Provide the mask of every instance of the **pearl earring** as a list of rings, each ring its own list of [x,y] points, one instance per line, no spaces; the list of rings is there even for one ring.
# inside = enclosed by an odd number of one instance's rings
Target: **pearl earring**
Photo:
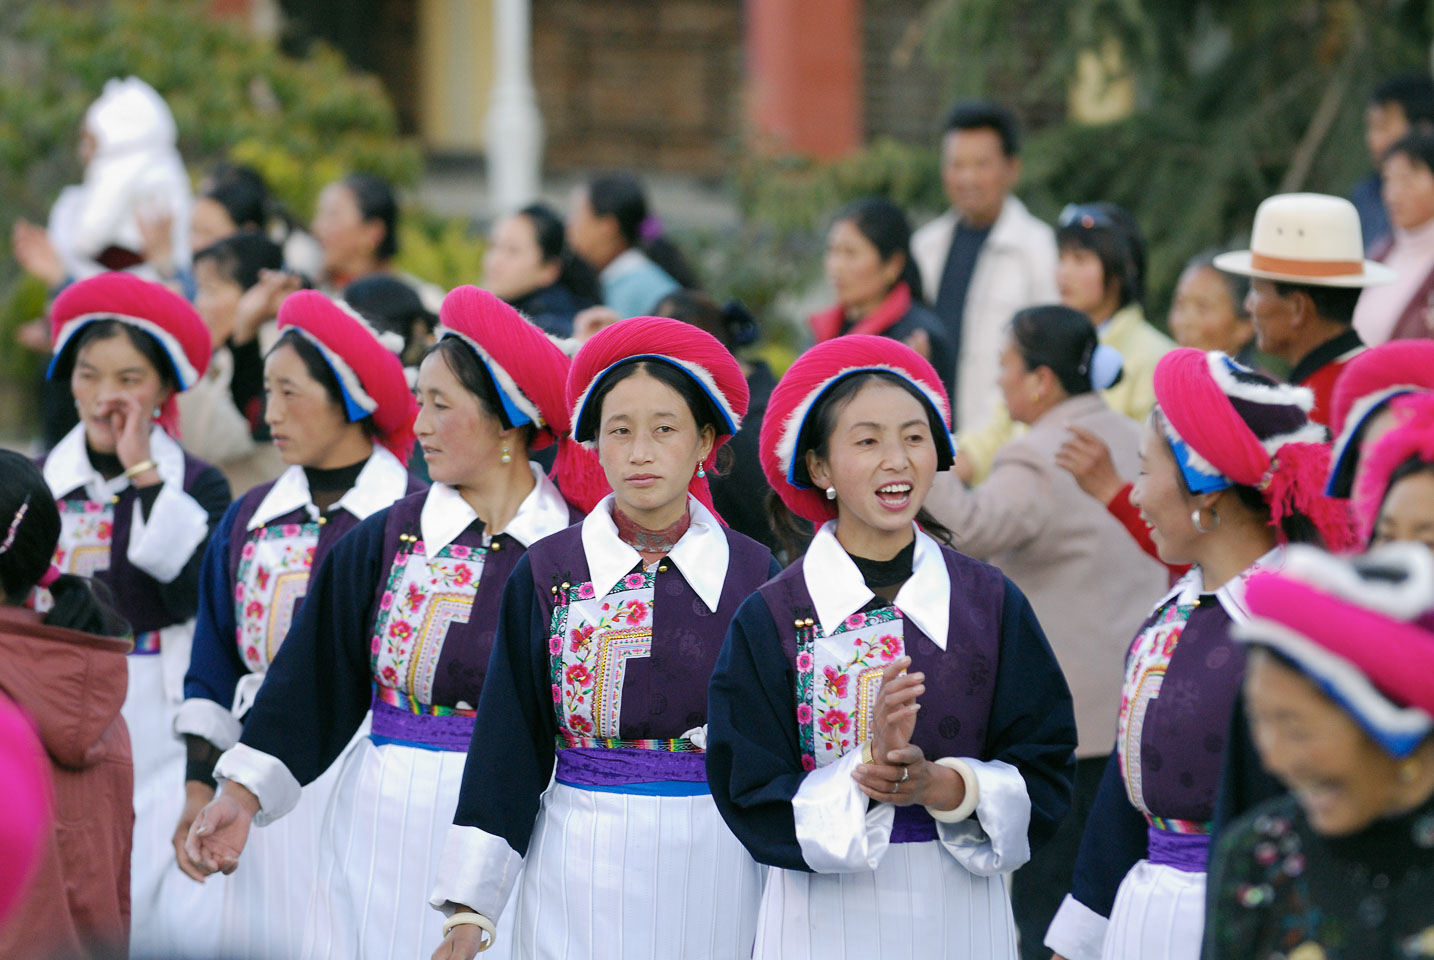
[[[826,498],[829,500],[836,500],[837,493],[834,486],[828,486],[825,491]]]
[[[699,463],[696,473],[696,477],[699,479],[703,479],[706,477],[706,473],[705,469],[703,465]]]
[[[504,464],[508,464],[512,462],[512,458],[508,446],[505,444],[502,450],[500,461]]]

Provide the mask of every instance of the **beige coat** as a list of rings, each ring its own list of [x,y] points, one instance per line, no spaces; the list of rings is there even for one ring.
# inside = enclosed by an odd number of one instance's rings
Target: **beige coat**
[[[1126,650],[1141,623],[1169,586],[1166,568],[1146,555],[1103,505],[1080,490],[1069,473],[1054,464],[1054,453],[1069,435],[1068,425],[1080,425],[1106,441],[1120,476],[1132,480],[1138,469],[1139,424],[1107,407],[1098,395],[1091,393],[1068,399],[1046,413],[1026,434],[1000,449],[986,482],[969,491],[949,473],[939,475],[925,507],[955,533],[954,546],[966,554],[995,563],[1027,595],[1063,669],[1073,697],[1079,736],[1078,757],[1105,755],[1112,748]]]

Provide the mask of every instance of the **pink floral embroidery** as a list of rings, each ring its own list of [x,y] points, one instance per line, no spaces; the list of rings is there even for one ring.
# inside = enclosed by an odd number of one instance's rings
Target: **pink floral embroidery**
[[[385,611],[391,608],[395,597],[391,591],[385,591],[380,600],[380,609]]]
[[[812,718],[812,710],[810,705],[804,703],[797,706],[797,717],[799,722],[804,723],[810,722]]]
[[[565,676],[569,684],[577,685],[581,686],[586,685],[591,678],[591,674],[584,664],[573,664],[567,668]]]
[[[254,542],[250,541],[243,546],[241,553],[241,557],[244,559],[252,558],[256,548]]]
[[[866,618],[865,613],[857,612],[846,619],[845,624],[846,629],[853,630],[861,628],[866,623]]]
[[[113,527],[111,521],[102,521],[98,524],[97,531],[98,535],[101,540],[107,541],[111,539]]]
[[[823,732],[829,732],[838,731],[844,733],[849,730],[850,718],[846,711],[833,709],[824,712],[818,722]]]
[[[554,703],[558,703],[561,698],[561,694],[559,686],[556,684],[552,684],[552,697]]]
[[[801,758],[801,763],[803,770],[809,772],[815,769],[815,758],[810,755],[803,754]]]
[[[629,624],[637,625],[644,621],[648,615],[648,608],[646,604],[640,601],[634,601],[628,606],[625,618]]]
[[[633,573],[625,577],[623,582],[626,587],[631,590],[641,589],[645,583],[645,578],[643,574],[639,573]]]
[[[412,634],[412,627],[407,621],[399,620],[390,625],[389,635],[400,641],[406,641]]]
[[[796,657],[796,666],[799,671],[806,672],[811,671],[813,664],[813,658],[809,652],[804,651]]]
[[[587,624],[580,628],[573,629],[570,634],[570,651],[574,653],[581,653],[590,643],[595,630],[592,624]]]
[[[284,537],[289,538],[298,536],[300,532],[300,527],[296,524],[287,524],[282,527]]]
[[[103,505],[96,501],[86,501],[84,507],[84,512],[89,513],[96,513],[102,511]]]
[[[245,609],[245,613],[246,617],[256,619],[262,617],[264,612],[264,607],[259,601],[255,600],[249,602]]]
[[[467,560],[471,554],[471,548],[459,545],[455,545],[450,548],[450,552],[453,558],[461,560]]]
[[[577,590],[577,595],[578,599],[582,600],[593,599],[595,591],[591,582],[587,582],[580,585]]]
[[[425,592],[415,583],[410,583],[407,595],[407,602],[410,608],[415,608],[420,607],[426,598]]]
[[[455,572],[452,579],[454,584],[460,587],[467,586],[472,580],[473,573],[472,568],[466,565],[461,565]]]
[[[877,642],[879,646],[879,654],[882,661],[889,662],[894,660],[901,654],[901,641],[895,636],[888,634],[880,637]]]
[[[835,667],[827,666],[823,668],[827,692],[839,698],[846,698],[848,689],[849,677],[846,673],[840,673]]]
[[[561,653],[562,645],[562,637],[554,634],[549,641],[549,651],[550,655],[556,655]]]

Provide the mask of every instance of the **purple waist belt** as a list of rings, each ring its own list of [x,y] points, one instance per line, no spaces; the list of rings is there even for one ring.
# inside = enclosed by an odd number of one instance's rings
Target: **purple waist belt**
[[[628,748],[564,748],[557,751],[555,780],[568,785],[601,792],[613,792],[688,796],[708,793],[704,754]]]
[[[1154,864],[1166,865],[1187,873],[1203,873],[1207,871],[1211,838],[1209,834],[1176,833],[1150,825],[1148,829],[1148,861]]]
[[[897,806],[890,837],[890,843],[919,843],[937,840],[937,830],[936,823],[922,806]]]
[[[370,739],[377,744],[397,744],[436,751],[467,752],[475,722],[474,716],[417,714],[391,705],[375,697],[372,706],[372,724]]]

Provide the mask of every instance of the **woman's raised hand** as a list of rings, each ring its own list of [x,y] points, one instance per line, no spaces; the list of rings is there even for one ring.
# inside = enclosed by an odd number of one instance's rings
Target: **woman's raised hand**
[[[1108,505],[1125,485],[1113,463],[1108,446],[1100,437],[1088,430],[1077,426],[1068,426],[1070,436],[1055,454],[1055,463],[1070,472],[1082,490],[1102,503]]]
[[[258,799],[247,789],[231,781],[226,782],[214,799],[200,811],[194,822],[185,845],[185,854],[205,876],[220,871],[227,875],[234,871],[247,840],[252,821],[259,809]]]

